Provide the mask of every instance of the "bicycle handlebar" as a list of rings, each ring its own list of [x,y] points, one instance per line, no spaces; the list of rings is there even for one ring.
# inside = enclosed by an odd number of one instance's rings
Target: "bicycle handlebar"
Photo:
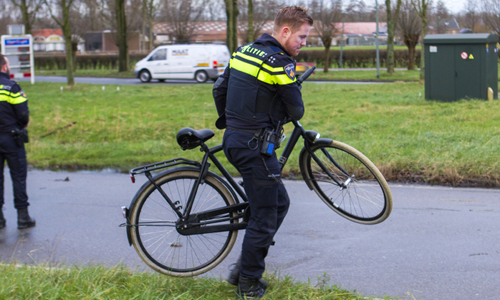
[[[316,67],[314,66],[312,67],[305,72],[297,81],[300,86],[314,71]]]

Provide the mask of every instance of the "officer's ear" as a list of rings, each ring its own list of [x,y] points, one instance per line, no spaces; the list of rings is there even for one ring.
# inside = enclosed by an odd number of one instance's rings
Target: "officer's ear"
[[[282,26],[281,33],[280,31],[281,37],[284,39],[282,40],[287,40],[288,38],[292,33],[292,31],[290,27],[288,26],[284,26],[283,28]]]

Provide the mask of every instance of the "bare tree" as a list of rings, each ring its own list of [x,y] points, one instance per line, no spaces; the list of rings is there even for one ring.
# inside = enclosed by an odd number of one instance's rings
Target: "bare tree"
[[[435,14],[436,30],[438,34],[445,33],[447,27],[445,23],[450,17],[450,15],[443,0],[438,0],[437,5],[435,9]]]
[[[169,24],[171,29],[170,33],[175,40],[180,43],[185,43],[190,41],[194,37],[195,22],[198,21],[202,14],[203,10],[203,6],[199,3],[192,0],[165,0],[163,4],[163,14]]]
[[[391,0],[386,0],[387,24],[387,31],[388,35],[387,44],[387,58],[386,62],[387,66],[387,73],[394,73],[394,46],[395,28],[398,21],[400,10],[402,4],[402,0],[397,0],[396,7],[393,14],[392,9]]]
[[[0,1],[0,34],[2,35],[7,34],[7,25],[13,23],[13,16],[12,12],[11,7],[12,4],[4,0]]]
[[[23,23],[25,26],[25,34],[31,34],[32,26],[36,18],[36,15],[42,6],[45,0],[11,0],[14,5],[20,9],[22,17]]]
[[[401,12],[398,24],[398,30],[404,42],[408,49],[409,60],[408,65],[408,70],[415,70],[415,49],[417,44],[419,40],[422,29],[420,19],[413,7],[410,0],[404,0],[401,8]]]
[[[275,16],[279,6],[278,2],[274,0],[264,1],[266,0],[249,0],[249,3],[252,2],[253,17],[251,18],[249,13],[250,9],[250,4],[247,8],[240,10],[240,21],[245,21],[246,25],[241,22],[238,28],[239,33],[242,38],[244,44],[250,43],[252,41],[258,38],[262,29],[268,21],[272,21]],[[241,7],[245,7],[242,4]]]
[[[146,50],[151,51],[154,45],[153,42],[154,37],[153,36],[153,24],[156,18],[156,13],[160,8],[161,1],[151,0],[142,0],[142,34],[144,41],[147,34],[148,38],[148,42],[147,45]],[[149,32],[146,32],[146,28],[149,28]]]
[[[462,24],[467,28],[469,28],[474,34],[476,31],[476,27],[478,24],[480,19],[480,15],[478,1],[476,0],[468,0],[465,4],[465,15],[463,19],[463,23]]]
[[[421,34],[422,38],[426,36],[428,24],[427,21],[427,15],[429,4],[430,4],[432,0],[411,0],[413,6],[415,10],[419,16],[421,20],[422,27]],[[420,70],[420,79],[422,82],[425,78],[425,63],[424,46],[423,39],[422,40],[421,47]]]
[[[483,0],[483,10],[485,11],[483,17],[485,24],[494,32],[500,37],[500,0]]]
[[[125,9],[126,0],[116,0],[116,18],[118,42],[119,54],[119,58],[118,62],[119,72],[124,72],[128,71],[129,60],[128,45],[127,25]]]
[[[73,60],[72,39],[72,35],[70,23],[70,13],[74,0],[44,0],[44,2],[47,6],[49,10],[51,16],[56,23],[61,27],[65,41],[66,64],[67,70],[67,82],[68,86],[74,86],[74,73]],[[53,8],[57,8],[60,13],[58,14],[54,13]]]
[[[238,46],[237,31],[237,18],[239,13],[237,0],[224,0],[225,4],[226,13],[227,21],[226,37],[227,41],[226,42],[228,48],[231,54],[236,50]]]
[[[314,21],[314,28],[320,37],[322,41],[325,48],[324,59],[324,73],[328,73],[329,65],[330,57],[329,57],[332,40],[335,33],[335,27],[334,23],[339,20],[341,16],[342,4],[341,0],[331,0],[327,2],[329,0],[313,0],[310,6],[311,10],[311,16]]]

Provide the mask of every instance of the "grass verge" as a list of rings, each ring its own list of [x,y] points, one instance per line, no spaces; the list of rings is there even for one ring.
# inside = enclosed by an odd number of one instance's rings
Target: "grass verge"
[[[325,137],[332,138],[349,144],[361,151],[375,163],[389,180],[426,182],[459,185],[500,186],[500,163],[497,156],[500,151],[500,101],[465,100],[449,103],[424,100],[424,86],[414,82],[397,82],[386,84],[352,85],[327,83],[323,84],[306,83],[302,89],[306,112],[301,122],[305,129],[318,131]],[[106,86],[104,91],[101,86],[80,84],[71,89],[60,90],[60,84],[48,83],[38,83],[34,85],[22,84],[28,96],[32,119],[29,127],[31,140],[27,146],[29,162],[38,168],[117,168],[125,171],[142,164],[165,160],[180,156],[201,161],[201,154],[198,150],[182,151],[175,141],[176,134],[183,126],[197,129],[212,128],[217,134],[207,145],[214,146],[222,142],[222,131],[215,129],[216,112],[211,93],[211,85],[157,85],[123,86],[117,92],[117,86]],[[290,177],[299,176],[298,158],[300,143],[288,160],[284,173]],[[232,173],[236,174],[221,152],[218,156]],[[292,128],[290,124],[285,128],[289,136]]]
[[[66,269],[50,268],[43,266],[18,266],[12,264],[8,265],[0,265],[0,272],[5,283],[0,286],[0,299],[160,299],[174,299],[178,300],[205,299],[209,300],[236,299],[235,287],[218,279],[208,278],[179,278],[169,277],[154,273],[132,272],[124,267],[107,268],[102,266],[80,267],[74,267]],[[341,299],[345,300],[364,299],[375,299],[373,298],[365,297],[330,284],[328,277],[319,278],[317,286],[311,286],[311,283],[298,283],[289,277],[281,278],[270,275],[266,277],[270,284],[265,299]]]

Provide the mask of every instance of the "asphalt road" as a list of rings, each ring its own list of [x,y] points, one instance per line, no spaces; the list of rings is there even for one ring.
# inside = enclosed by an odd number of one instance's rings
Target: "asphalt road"
[[[276,237],[276,246],[271,248],[267,261],[268,272],[277,272],[280,276],[289,275],[304,282],[310,279],[314,285],[325,272],[330,278],[330,282],[351,290],[356,290],[364,295],[395,296],[408,299],[438,299],[443,300],[498,299],[500,294],[500,225],[500,190],[422,186],[395,184],[390,185],[394,198],[394,209],[389,219],[379,225],[367,226],[347,221],[330,210],[300,181],[285,181],[292,203],[289,213]],[[128,175],[109,172],[69,172],[30,171],[28,177],[28,191],[31,203],[30,212],[37,221],[37,227],[23,230],[16,229],[16,212],[13,206],[10,178],[6,169],[6,203],[3,209],[7,219],[7,228],[0,230],[0,261],[11,262],[88,265],[101,264],[112,266],[122,263],[134,269],[150,271],[128,244],[124,228],[117,227],[124,221],[119,208],[128,204],[145,179],[138,177],[137,184],[132,184]],[[226,277],[228,266],[237,258],[244,232],[240,232],[237,243],[229,257],[219,266],[210,272],[207,276]]]
[[[94,84],[109,85],[150,85],[173,84],[177,85],[180,84],[200,84],[193,80],[167,80],[164,82],[160,82],[157,80],[153,80],[149,83],[142,83],[139,79],[135,78],[108,78],[86,77],[75,77],[75,82],[78,83]],[[68,83],[67,82],[67,78],[62,76],[35,76],[35,82],[56,82],[64,84]],[[382,84],[386,82],[372,82],[350,81],[317,81],[309,80],[306,82],[323,83],[331,83],[354,84]],[[24,78],[20,79],[16,79],[16,81],[21,82],[29,82],[31,78]],[[214,81],[207,81],[205,84],[213,85]]]

